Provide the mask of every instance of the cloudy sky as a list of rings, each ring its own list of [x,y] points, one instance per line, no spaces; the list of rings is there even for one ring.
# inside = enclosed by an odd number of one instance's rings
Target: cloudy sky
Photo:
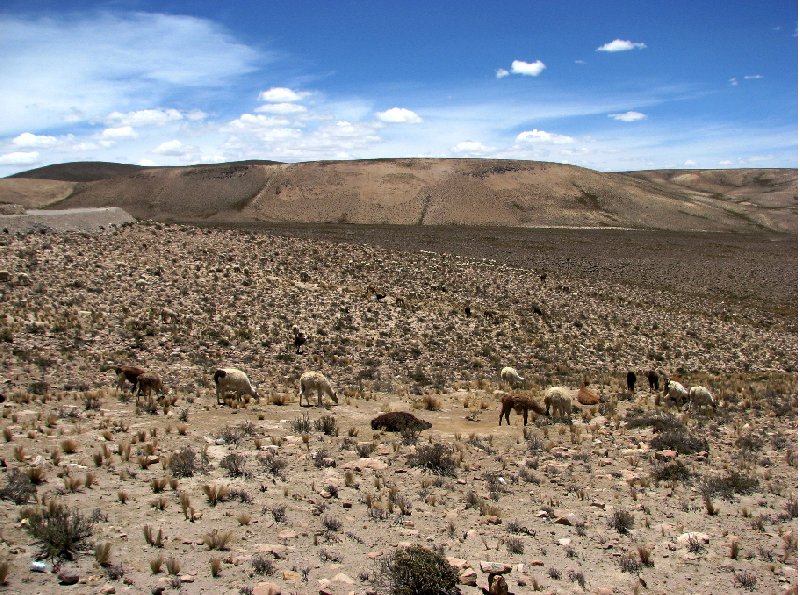
[[[52,163],[91,160],[160,165],[257,159],[296,161],[390,157],[491,157],[565,162],[605,171],[659,168],[797,167],[797,2],[782,0],[722,3],[716,0],[658,2],[486,0],[384,2],[377,0],[110,1],[4,0],[0,5],[0,176]]]

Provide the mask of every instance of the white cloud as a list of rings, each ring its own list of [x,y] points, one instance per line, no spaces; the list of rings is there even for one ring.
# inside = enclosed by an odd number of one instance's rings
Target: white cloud
[[[255,111],[261,113],[261,112],[286,115],[291,114],[297,114],[307,112],[307,108],[301,105],[295,103],[283,102],[282,103],[266,104],[255,109]]]
[[[258,99],[262,101],[275,102],[293,102],[300,101],[310,94],[306,92],[298,92],[285,87],[273,87],[264,91],[259,94]]]
[[[130,126],[122,126],[118,127],[112,127],[104,129],[101,133],[100,136],[107,139],[128,138],[138,138],[138,133]]]
[[[733,161],[727,159],[725,160],[721,160],[718,165],[727,166],[733,165]]]
[[[39,153],[36,151],[32,151],[28,152],[13,152],[1,155],[0,156],[0,165],[29,165],[37,163],[39,160]]]
[[[629,122],[640,121],[646,119],[647,117],[646,115],[640,112],[633,111],[629,111],[624,113],[610,114],[609,113],[609,117],[613,119],[618,121]]]
[[[540,59],[532,63],[528,63],[520,60],[513,60],[511,67],[511,72],[522,75],[529,76],[538,76],[547,67]]]
[[[59,18],[20,16],[0,13],[0,54],[2,58],[3,92],[0,96],[0,135],[14,135],[26,130],[33,131],[63,126],[65,122],[99,121],[122,106],[147,107],[156,105],[182,91],[226,87],[236,78],[268,63],[272,57],[265,52],[258,52],[234,40],[226,30],[212,21],[190,16],[146,13],[122,13],[87,11],[62,14]]]
[[[186,113],[186,119],[192,122],[195,122],[204,120],[207,118],[207,114],[202,111],[198,109],[193,109]]]
[[[556,134],[536,129],[528,130],[517,135],[516,141],[520,142],[531,143],[556,144],[568,144],[574,142],[574,138],[568,136]]]
[[[382,112],[375,113],[377,117],[381,122],[394,123],[405,123],[418,124],[422,122],[422,118],[414,112],[405,108],[394,107]]]
[[[628,51],[636,49],[643,49],[647,47],[645,43],[639,42],[633,42],[626,40],[616,39],[597,48],[597,51],[611,52]]]
[[[503,68],[500,68],[496,70],[496,77],[497,79],[501,79],[509,76],[510,75],[509,71]]]
[[[246,114],[242,114],[239,118],[229,123],[228,127],[238,130],[255,130],[259,129],[279,127],[288,125],[289,121],[284,118],[271,117],[262,115]]]
[[[732,86],[738,86],[738,81],[736,77],[730,77],[728,83]]]
[[[452,147],[451,152],[458,155],[471,156],[480,156],[485,155],[494,150],[493,148],[483,144],[482,142],[468,140],[466,141],[462,141]]]
[[[55,145],[58,143],[58,139],[53,136],[41,136],[26,132],[19,135],[12,140],[12,144],[21,147],[47,147]]]
[[[689,160],[684,161],[683,166],[688,167],[695,167],[697,166],[697,162],[693,161],[695,160],[687,159]]]
[[[578,59],[573,62],[577,65],[586,65],[587,63],[587,62],[581,59]]]
[[[755,80],[764,79],[763,75],[757,74],[753,75],[745,75],[743,78],[746,80]]]
[[[182,155],[184,152],[184,146],[182,142],[176,139],[163,142],[154,149],[152,152],[163,155]]]
[[[166,109],[160,108],[154,108],[125,113],[113,112],[106,117],[107,123],[113,126],[163,126],[170,122],[179,121],[183,119],[183,115],[178,110],[171,108]]]

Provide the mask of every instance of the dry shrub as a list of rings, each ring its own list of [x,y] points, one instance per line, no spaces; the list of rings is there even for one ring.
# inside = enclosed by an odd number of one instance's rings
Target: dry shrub
[[[28,517],[28,524],[24,527],[41,545],[44,553],[50,558],[71,557],[77,552],[77,547],[92,534],[94,521],[90,518],[83,516],[78,510],[69,510],[64,506],[54,501],[45,509],[33,511]]]
[[[13,469],[8,476],[6,486],[0,490],[0,499],[9,500],[18,505],[27,503],[36,493],[36,488],[26,473],[22,473],[17,469]]]
[[[408,547],[398,548],[390,555],[379,561],[374,577],[374,581],[378,587],[396,595],[415,595],[423,593],[453,593],[459,581],[458,573],[441,554],[417,545]]]

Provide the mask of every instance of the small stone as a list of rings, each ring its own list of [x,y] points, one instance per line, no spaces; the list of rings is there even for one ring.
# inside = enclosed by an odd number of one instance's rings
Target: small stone
[[[67,570],[65,570],[58,573],[58,577],[60,585],[73,585],[79,582],[80,578],[78,574]]]
[[[284,570],[282,573],[282,579],[286,582],[295,582],[299,579],[299,575],[297,572],[289,570]]]
[[[477,586],[477,573],[472,568],[468,568],[461,573],[459,577],[459,584],[466,586]]]
[[[569,538],[560,538],[558,541],[559,545],[563,546],[567,546],[571,545],[571,539]]]
[[[101,588],[100,593],[104,595],[112,595],[116,593],[116,589],[114,585],[105,585]]]
[[[252,595],[281,595],[281,588],[277,584],[270,582],[260,582],[255,585],[252,590]]]
[[[334,577],[330,578],[331,582],[336,582],[348,584],[352,585],[356,582],[345,573],[337,573]]]
[[[381,551],[374,551],[368,553],[367,556],[370,559],[375,559],[383,556],[385,552]]]
[[[544,561],[536,559],[529,562],[531,566],[544,566]]]
[[[181,583],[193,583],[195,579],[192,575],[182,575],[180,578]]]
[[[510,565],[505,564],[496,562],[484,561],[480,561],[480,568],[483,573],[492,574],[502,574],[511,572],[512,568]]]
[[[655,453],[656,459],[664,461],[676,459],[678,453],[674,450],[662,450]]]

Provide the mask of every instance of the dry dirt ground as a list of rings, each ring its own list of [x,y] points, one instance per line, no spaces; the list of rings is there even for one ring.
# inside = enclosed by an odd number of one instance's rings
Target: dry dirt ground
[[[287,593],[365,593],[375,591],[381,564],[403,544],[418,544],[443,552],[459,570],[462,594],[480,593],[495,562],[505,572],[511,592],[684,593],[745,592],[782,593],[797,582],[797,237],[566,230],[297,226],[227,230],[144,223],[120,226],[107,233],[40,233],[0,236],[0,372],[3,397],[0,533],[8,593],[146,593],[267,592],[266,582]],[[569,421],[536,416],[525,429],[518,414],[499,428],[499,369],[515,365],[526,382],[515,390],[539,399],[546,385],[586,383],[603,397],[598,406],[578,407]],[[721,402],[715,411],[667,409],[647,387],[644,372],[652,367],[688,385],[707,385]],[[163,375],[171,404],[142,408],[112,388],[114,364],[138,363]],[[44,573],[30,570],[48,540],[33,535],[38,526],[57,526],[57,519],[75,522],[88,533],[57,566],[78,584],[63,586],[46,556]],[[240,408],[216,404],[211,374],[221,364],[245,369],[262,396]],[[299,406],[296,379],[309,368],[327,373],[339,391],[339,403],[327,409]],[[385,411],[411,411],[434,426],[418,435],[372,431],[369,421]],[[294,354],[292,325],[309,336],[302,355]],[[623,388],[628,368],[640,375],[633,395]]]

